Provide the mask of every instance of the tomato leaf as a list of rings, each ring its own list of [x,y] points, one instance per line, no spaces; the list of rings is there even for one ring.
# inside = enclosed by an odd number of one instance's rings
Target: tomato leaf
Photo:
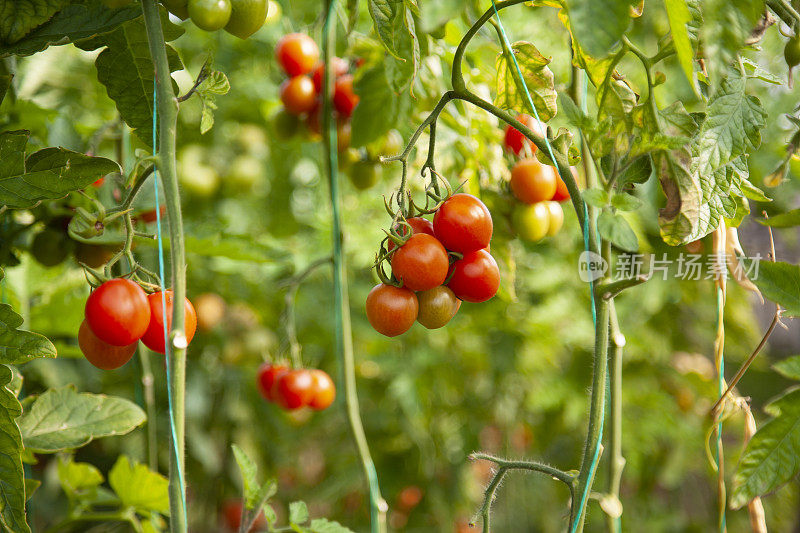
[[[642,202],[639,198],[627,193],[617,193],[611,199],[611,205],[621,211],[634,211],[642,206]]]
[[[721,78],[729,64],[735,61],[738,52],[745,46],[745,42],[764,11],[764,0],[703,0],[702,5],[702,14],[703,22],[700,35],[704,50],[704,55],[709,76],[712,80]]]
[[[160,474],[152,471],[145,465],[132,461],[126,455],[121,455],[108,474],[109,484],[123,504],[134,508],[143,514],[153,511],[163,514],[169,514],[169,507],[168,480]]]
[[[0,205],[5,205],[11,208],[28,208],[43,200],[58,199],[73,191],[82,189],[106,174],[120,171],[119,165],[111,160],[99,157],[93,157],[61,148],[47,148],[33,153],[25,159],[25,149],[30,133],[26,131],[13,131],[0,134]]]
[[[78,393],[73,385],[57,389],[51,389],[37,397],[21,417],[19,423],[26,448],[41,453],[49,453],[81,447],[96,438],[128,433],[145,422],[146,416],[140,407],[126,399],[86,393]]]
[[[620,214],[614,213],[605,208],[600,214],[597,221],[598,230],[601,236],[622,250],[630,252],[636,252],[639,247],[638,239],[629,224]]]
[[[772,366],[773,368],[782,375],[787,378],[800,381],[800,355],[796,355],[780,361]]]
[[[0,12],[3,16],[0,20],[0,42],[14,44],[34,29],[48,20],[58,11],[69,4],[69,0],[0,0]]]
[[[609,201],[609,195],[604,189],[596,188],[593,188],[582,191],[582,195],[585,201],[590,205],[601,209],[608,205]]]
[[[664,0],[670,26],[670,31],[679,63],[690,85],[695,93],[699,95],[699,89],[694,69],[695,63],[694,61],[696,48],[696,41],[693,43],[687,26],[692,22],[692,17],[686,0]]]
[[[517,42],[512,45],[512,52],[516,58],[520,68],[524,82],[528,89],[541,121],[549,121],[557,113],[557,94],[555,90],[553,73],[548,66],[551,60],[542,55],[535,46],[527,42]],[[524,111],[533,114],[525,94],[525,88],[519,84],[516,69],[512,59],[500,54],[496,60],[497,78],[497,94],[493,103],[500,107],[517,111]]]
[[[315,519],[311,521],[309,528],[312,533],[354,533],[348,528],[343,526],[337,522],[328,520],[323,518]]]
[[[565,4],[571,27],[573,39],[577,39],[583,49],[590,57],[601,58],[608,56],[613,49],[617,45],[630,24],[630,2],[619,0],[603,2],[575,0],[566,0]]]
[[[293,525],[302,525],[309,521],[309,514],[307,506],[303,501],[290,502],[289,509],[289,522]]]
[[[764,297],[778,304],[784,308],[783,316],[792,317],[800,317],[800,266],[787,263],[758,260],[754,258],[743,258],[742,262],[748,273],[748,277],[758,288]]]
[[[419,68],[420,58],[420,50],[412,12],[406,6],[406,2],[394,0],[368,0],[368,7],[377,34],[385,47],[395,60],[385,62],[388,78],[393,88],[399,92],[411,85]]]
[[[742,507],[754,498],[771,492],[792,479],[800,470],[800,390],[795,389],[789,392],[774,402],[774,412],[779,414],[760,428],[749,442],[740,460],[734,479],[730,505],[735,509]]]
[[[409,93],[405,91],[397,93],[390,87],[385,67],[382,63],[369,69],[355,81],[354,90],[361,97],[359,105],[355,107],[352,118],[352,130],[351,145],[356,148],[364,146],[379,138],[395,126],[404,122],[408,119],[411,105]]]
[[[755,219],[762,225],[780,228],[794,227],[800,225],[800,208],[765,219]]]
[[[23,449],[22,438],[19,428],[15,419],[21,415],[22,407],[16,396],[9,390],[8,385],[12,380],[12,372],[8,366],[0,365],[0,477],[3,481],[3,488],[0,492],[0,523],[6,530],[16,532],[31,533],[26,521],[25,505],[26,497],[24,472],[21,458]]]
[[[72,498],[84,495],[90,496],[104,481],[104,477],[96,467],[88,463],[77,462],[73,461],[71,457],[67,458],[60,457],[58,462],[57,469],[60,484],[65,493]]]

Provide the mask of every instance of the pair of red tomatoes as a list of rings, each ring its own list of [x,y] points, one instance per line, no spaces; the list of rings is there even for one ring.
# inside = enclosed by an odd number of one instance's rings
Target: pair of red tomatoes
[[[310,36],[299,33],[292,33],[281,38],[276,47],[276,57],[283,70],[289,77],[280,87],[280,98],[287,112],[294,115],[309,115],[309,122],[319,122],[317,116],[321,103],[324,63],[319,62],[320,53],[317,45]],[[332,60],[332,70],[335,80],[333,104],[340,117],[346,118],[350,117],[359,100],[353,89],[353,76],[348,74],[349,62],[335,56]]]
[[[407,222],[411,230],[409,239],[394,251],[394,243],[390,243],[392,273],[402,286],[380,284],[373,288],[366,300],[367,318],[376,331],[390,337],[404,333],[417,321],[430,330],[445,326],[459,309],[462,301],[483,302],[494,296],[499,288],[499,268],[488,250],[493,230],[491,215],[487,207],[477,198],[469,194],[459,193],[451,196],[435,211],[433,223],[421,217],[410,218]],[[451,265],[449,251],[454,253],[455,260]],[[401,233],[409,230],[404,225]]]
[[[171,290],[157,292],[147,295],[139,285],[129,279],[117,278],[105,282],[93,291],[87,300],[85,308],[85,318],[79,329],[78,338],[80,348],[87,360],[100,369],[109,370],[121,367],[132,357],[140,340],[150,349],[159,353],[165,353],[164,322],[166,316],[167,330],[171,328],[173,301],[173,294]],[[192,340],[196,329],[197,320],[195,310],[190,301],[185,299],[184,307],[185,317],[184,332],[187,344]],[[164,303],[161,298],[166,301],[166,315],[164,313]]]
[[[258,369],[257,382],[258,390],[267,401],[273,402],[286,410],[294,410],[304,407],[309,407],[315,410],[323,410],[329,407],[335,399],[336,391],[334,383],[327,373],[319,369],[290,369],[286,366],[278,364],[265,363]]]

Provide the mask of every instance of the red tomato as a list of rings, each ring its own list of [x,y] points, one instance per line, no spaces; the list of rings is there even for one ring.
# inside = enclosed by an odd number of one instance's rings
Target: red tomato
[[[444,202],[435,213],[433,222],[434,234],[448,250],[458,252],[463,254],[484,248],[489,245],[493,230],[491,215],[487,207],[477,197],[464,193],[459,193],[453,195]]]
[[[464,254],[464,257],[453,264],[453,273],[448,286],[460,300],[471,302],[482,302],[494,297],[499,287],[500,278],[497,263],[491,255],[483,249]]]
[[[287,410],[294,410],[308,405],[313,398],[313,380],[311,372],[305,369],[297,369],[277,374],[275,383],[273,387],[272,393],[275,403]]]
[[[412,234],[422,233],[434,236],[433,223],[421,217],[413,217],[406,220],[407,223],[411,226]],[[395,228],[399,230],[401,235],[405,236],[408,230],[407,226],[399,225]],[[390,251],[395,248],[395,243],[389,238],[387,245],[387,250]]]
[[[308,406],[315,410],[323,410],[329,407],[335,399],[336,391],[334,383],[327,373],[318,369],[310,370],[312,381],[312,397]]]
[[[553,201],[560,202],[570,199],[570,195],[566,185],[564,181],[556,171],[557,177],[557,182],[556,191],[552,199]],[[577,183],[577,173],[575,167],[570,167],[571,172]]]
[[[91,330],[85,319],[79,328],[78,339],[79,346],[86,359],[97,368],[105,370],[112,370],[121,367],[131,359],[137,348],[138,342],[134,342],[127,346],[115,346],[107,343],[98,338]]]
[[[307,35],[299,33],[292,33],[284,36],[279,40],[276,46],[276,57],[279,63],[288,76],[292,77],[310,72],[319,59],[319,48],[312,38]]]
[[[519,201],[529,204],[551,200],[557,191],[557,177],[554,168],[543,164],[534,157],[519,160],[512,169],[511,174],[510,186],[513,194]]]
[[[529,149],[532,156],[538,148],[518,130],[507,124],[505,131],[505,145],[507,149],[519,156],[526,145]],[[542,136],[546,136],[546,128],[543,124],[527,114],[521,114],[516,117],[518,121],[532,129],[536,133]]]
[[[416,291],[424,291],[441,285],[447,277],[449,262],[447,251],[441,243],[433,236],[423,233],[418,233],[411,236],[407,242],[394,252],[391,260],[392,270],[395,276],[406,288]]]
[[[350,75],[344,75],[336,80],[333,101],[334,106],[341,116],[350,117],[353,111],[361,98],[353,92],[353,77]]]
[[[223,507],[223,513],[227,527],[232,532],[238,532],[240,527],[244,508],[242,501],[232,499],[224,502]],[[249,531],[259,531],[265,529],[267,526],[266,518],[262,509],[261,510]]]
[[[139,285],[127,279],[117,278],[105,282],[92,292],[87,300],[85,308],[85,318],[92,331],[100,340],[115,346],[128,346],[141,338],[147,329],[150,321],[150,310],[145,293]]]
[[[336,80],[347,73],[349,69],[349,65],[347,61],[338,57],[332,57],[332,73],[335,81]],[[322,88],[324,67],[324,62],[320,62],[314,69],[312,75],[312,79],[315,89],[318,94],[322,92]]]
[[[157,214],[156,209],[150,209],[152,210],[145,211],[139,214],[137,218],[143,222],[148,223],[156,222],[157,218]],[[165,216],[166,212],[166,205],[161,205],[159,209],[160,213],[159,214],[161,219],[163,220]]]
[[[160,290],[147,296],[147,298],[151,313],[151,319],[146,331],[141,340],[145,346],[158,353],[165,354],[165,349],[164,328],[162,294]],[[197,319],[195,309],[189,300],[185,297],[184,312],[184,333],[187,340],[187,345],[191,341],[196,331]],[[170,330],[172,326],[171,324],[173,308],[173,291],[168,289],[165,293],[167,316],[167,329]]]
[[[366,300],[366,312],[368,320],[375,330],[388,337],[394,337],[407,331],[415,322],[418,312],[418,301],[415,293],[407,288],[400,288],[384,284],[378,284],[370,292]]]
[[[259,367],[257,378],[257,384],[260,394],[268,401],[274,401],[272,394],[272,389],[279,374],[289,370],[285,365],[273,365],[270,363],[266,362]]]
[[[295,115],[299,115],[305,113],[310,113],[315,107],[317,102],[317,98],[313,83],[309,77],[305,75],[298,75],[283,82],[280,88],[280,98],[287,112]]]

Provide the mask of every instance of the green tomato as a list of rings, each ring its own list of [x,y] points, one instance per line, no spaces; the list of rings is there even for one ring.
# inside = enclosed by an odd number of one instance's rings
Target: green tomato
[[[208,31],[215,31],[221,29],[227,25],[231,17],[232,7],[231,0],[189,0],[188,5],[188,12],[191,19],[194,24],[201,29]]]
[[[547,236],[553,236],[557,234],[563,225],[564,217],[563,209],[559,203],[555,201],[544,202],[547,208],[549,218]]]
[[[32,242],[30,250],[35,260],[46,267],[52,267],[59,264],[64,261],[70,251],[71,243],[64,232],[51,229],[48,228],[36,234]]]
[[[795,36],[788,41],[784,49],[784,57],[787,65],[791,68],[800,64],[800,36]]]
[[[348,148],[342,152],[338,156],[338,167],[340,171],[345,172],[350,170],[354,164],[361,160],[361,156],[358,150],[353,148]]]
[[[220,184],[220,178],[217,172],[212,168],[206,165],[195,163],[185,163],[181,165],[179,176],[179,181],[184,190],[193,195],[202,198],[209,198],[217,192]]]
[[[300,119],[296,116],[289,113],[284,109],[282,108],[272,117],[272,124],[276,137],[280,140],[289,140],[297,134],[300,128]]]
[[[268,0],[231,0],[232,9],[229,21],[225,27],[226,31],[242,39],[246,39],[261,28],[264,24],[267,16],[269,5]]]
[[[550,214],[547,205],[543,202],[532,204],[519,204],[515,209],[513,216],[514,227],[519,237],[524,240],[532,242],[536,242],[545,237],[548,233],[550,221]]]
[[[266,18],[265,25],[270,25],[275,23],[279,21],[282,14],[282,10],[280,4],[279,4],[273,0],[268,0],[268,9]]]
[[[234,158],[224,179],[224,186],[229,190],[233,192],[250,192],[258,183],[262,181],[263,173],[262,165],[260,160],[250,155],[244,155]]]
[[[168,11],[182,20],[186,20],[189,16],[188,5],[188,0],[161,0],[161,3],[165,6]]]
[[[369,188],[376,184],[382,172],[382,168],[379,164],[372,161],[358,161],[353,165],[349,175],[352,183],[358,190],[364,190]]]

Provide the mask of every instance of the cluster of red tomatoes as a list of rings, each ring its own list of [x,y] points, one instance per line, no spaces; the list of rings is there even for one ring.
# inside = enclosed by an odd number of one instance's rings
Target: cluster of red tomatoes
[[[510,188],[514,197],[522,203],[514,209],[513,219],[516,232],[524,240],[535,242],[547,236],[555,236],[563,225],[564,214],[559,202],[568,200],[570,196],[565,184],[554,167],[541,163],[535,156],[537,147],[520,132],[509,124],[505,131],[505,145],[507,150],[518,156],[523,156],[514,165],[511,170]],[[546,126],[529,115],[520,115],[516,118],[522,123],[541,134],[546,136]]]
[[[477,197],[459,192],[446,199],[435,212],[433,222],[421,217],[410,218],[395,231],[404,237],[397,244],[390,238],[387,247],[389,253],[393,276],[399,286],[383,283],[373,287],[366,300],[366,317],[377,332],[390,337],[404,333],[417,321],[430,330],[447,325],[459,309],[462,301],[482,302],[494,297],[499,287],[499,269],[489,250],[493,227],[490,211]]]
[[[224,30],[244,40],[261,28],[269,18],[274,18],[279,7],[273,2],[266,0],[162,0],[162,4],[174,15],[183,20],[189,18],[198,28],[208,31]],[[132,0],[112,0],[116,3],[121,4],[130,3]]]
[[[260,393],[267,401],[275,403],[286,410],[294,410],[306,407],[319,411],[327,408],[333,403],[336,393],[335,385],[327,373],[319,369],[292,369],[280,364],[265,363],[258,369],[257,384]]]
[[[280,88],[280,98],[287,114],[304,117],[306,125],[311,132],[319,134],[321,130],[321,110],[324,68],[324,63],[319,61],[320,51],[314,40],[307,35],[298,33],[284,35],[277,44],[275,50],[277,61],[288,76]],[[359,100],[353,89],[353,76],[349,74],[350,62],[338,57],[332,57],[331,71],[335,81],[332,103],[336,112],[338,148],[341,152],[349,146],[351,132],[349,120]]]
[[[85,308],[85,318],[80,327],[78,336],[79,346],[85,357],[97,368],[108,370],[119,368],[130,360],[136,350],[139,339],[151,350],[163,354],[165,350],[164,325],[164,309],[161,290],[148,295],[136,282],[122,278],[116,278],[105,282],[95,289],[87,300]],[[190,301],[185,299],[185,333],[187,345],[192,339],[196,330],[197,320],[195,310]],[[167,330],[171,327],[173,300],[172,290],[167,290],[163,295],[166,301],[166,312]]]

